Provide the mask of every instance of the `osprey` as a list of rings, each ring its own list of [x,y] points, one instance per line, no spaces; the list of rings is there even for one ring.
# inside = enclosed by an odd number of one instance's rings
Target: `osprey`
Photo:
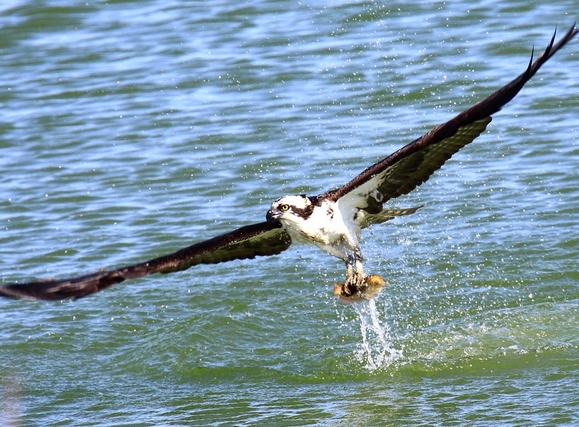
[[[314,244],[325,252],[344,261],[346,268],[346,279],[341,292],[346,296],[354,295],[366,286],[368,276],[364,275],[360,245],[360,231],[371,225],[387,221],[397,216],[411,214],[419,207],[407,209],[383,209],[383,203],[408,193],[424,182],[453,155],[480,135],[491,121],[491,116],[509,102],[535,74],[543,64],[579,32],[574,24],[556,44],[554,35],[544,53],[533,62],[533,54],[524,72],[491,95],[366,169],[352,180],[341,187],[315,196],[298,195],[281,197],[273,202],[266,215],[266,221],[242,227],[230,232],[151,260],[124,267],[71,278],[10,284],[0,287],[0,295],[13,298],[51,300],[83,297],[129,279],[134,279],[155,273],[166,273],[184,270],[198,264],[211,264],[278,254],[287,249],[294,243]]]

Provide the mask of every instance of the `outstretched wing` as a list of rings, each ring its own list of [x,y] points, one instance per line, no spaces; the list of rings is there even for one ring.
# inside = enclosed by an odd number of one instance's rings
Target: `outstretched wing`
[[[454,154],[481,134],[491,120],[491,115],[498,111],[518,94],[527,81],[531,79],[543,64],[576,35],[579,30],[573,25],[559,42],[555,44],[555,34],[546,50],[534,62],[532,57],[526,70],[513,80],[486,98],[444,123],[437,126],[427,133],[379,162],[369,167],[347,184],[338,189],[327,192],[324,196],[337,201],[346,195],[350,203],[373,214],[378,213],[382,210],[382,204],[388,200],[408,193],[424,182]]]
[[[246,226],[233,231],[182,249],[170,254],[144,262],[108,271],[100,271],[90,274],[72,278],[57,280],[44,280],[19,284],[10,284],[0,287],[0,296],[34,300],[56,300],[70,298],[79,298],[96,292],[125,280],[138,278],[155,273],[167,273],[183,270],[198,264],[211,264],[229,261],[237,259],[251,259],[257,256],[275,255],[287,249],[291,244],[291,238],[281,227],[280,223],[263,222]]]

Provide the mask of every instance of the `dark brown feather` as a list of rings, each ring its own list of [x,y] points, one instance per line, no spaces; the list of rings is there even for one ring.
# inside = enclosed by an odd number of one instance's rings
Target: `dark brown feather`
[[[274,255],[286,250],[291,244],[291,240],[289,236],[281,227],[280,223],[266,222],[249,225],[236,230],[193,245],[167,255],[144,262],[107,271],[101,271],[82,276],[59,280],[44,280],[18,284],[10,284],[0,287],[0,296],[24,299],[39,300],[54,300],[83,297],[128,279],[133,279],[156,273],[166,273],[183,270],[198,264],[209,264],[230,261],[236,259],[251,259],[257,256]]]
[[[423,136],[408,144],[389,156],[369,167],[343,187],[321,195],[336,201],[373,179],[378,179],[376,188],[381,194],[380,206],[376,204],[376,199],[368,200],[368,210],[372,213],[380,209],[381,203],[409,192],[424,182],[454,154],[481,134],[491,120],[491,115],[495,113],[516,96],[526,82],[530,80],[544,63],[577,34],[578,30],[574,24],[559,42],[555,44],[555,33],[547,49],[534,62],[532,57],[526,70],[513,80],[486,98],[464,111],[445,123],[437,126]]]

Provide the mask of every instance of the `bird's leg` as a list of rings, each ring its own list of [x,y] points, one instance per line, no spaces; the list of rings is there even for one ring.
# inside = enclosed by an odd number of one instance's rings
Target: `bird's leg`
[[[363,273],[362,256],[360,249],[356,248],[353,255],[349,255],[346,261],[347,276],[343,289],[344,293],[348,296],[352,295],[360,291],[360,289],[364,286],[365,282],[365,277]]]
[[[354,258],[352,255],[348,255],[348,257],[345,261],[346,267],[346,282],[348,282],[352,280],[355,276],[354,263]]]
[[[359,247],[356,247],[354,253],[355,265],[357,281],[358,285],[361,286],[364,284],[365,277],[363,271],[363,265],[362,263],[363,259],[361,251]]]

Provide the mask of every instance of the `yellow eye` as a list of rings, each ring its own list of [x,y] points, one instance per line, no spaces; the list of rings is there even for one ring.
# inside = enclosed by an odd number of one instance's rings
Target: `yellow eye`
[[[289,206],[288,204],[283,204],[280,206],[280,210],[283,211],[288,211],[290,207]]]

